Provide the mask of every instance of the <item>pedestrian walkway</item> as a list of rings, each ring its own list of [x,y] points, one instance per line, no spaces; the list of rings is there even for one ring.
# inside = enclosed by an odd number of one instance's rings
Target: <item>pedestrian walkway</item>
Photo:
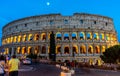
[[[89,69],[91,70],[96,71],[100,71],[103,72],[101,71],[106,72],[119,72],[119,70],[110,70],[98,69]]]
[[[24,65],[20,66],[19,72],[20,71],[28,71],[33,70],[33,67],[25,65]]]

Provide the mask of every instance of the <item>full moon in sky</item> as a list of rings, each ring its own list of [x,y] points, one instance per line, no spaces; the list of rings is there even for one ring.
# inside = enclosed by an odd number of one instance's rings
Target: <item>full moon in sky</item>
[[[45,3],[47,4],[48,7],[50,4],[50,2]]]

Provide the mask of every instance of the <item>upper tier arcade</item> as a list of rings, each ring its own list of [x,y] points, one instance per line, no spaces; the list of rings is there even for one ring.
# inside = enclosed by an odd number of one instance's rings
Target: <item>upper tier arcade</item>
[[[46,15],[34,16],[24,18],[17,20],[14,21],[9,23],[3,27],[2,32],[3,30],[3,37],[9,35],[14,34],[12,33],[17,33],[24,32],[32,30],[43,30],[44,27],[44,29],[51,28],[74,28],[85,29],[89,29],[93,30],[94,29],[99,30],[114,31],[113,20],[111,18],[104,16],[96,15],[92,14],[80,13],[76,13],[72,16],[63,16],[60,14],[50,14]]]

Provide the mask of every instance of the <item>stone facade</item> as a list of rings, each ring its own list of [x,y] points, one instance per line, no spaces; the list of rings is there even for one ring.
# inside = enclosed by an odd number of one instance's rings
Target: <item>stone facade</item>
[[[29,17],[17,20],[10,23],[4,26],[2,30],[3,34],[2,39],[2,46],[3,46],[5,50],[4,54],[9,54],[11,55],[16,54],[19,56],[23,55],[27,55],[31,53],[37,54],[38,56],[47,57],[48,59],[48,55],[50,47],[50,35],[51,31],[53,31],[55,35],[56,43],[56,50],[57,60],[62,60],[60,61],[69,60],[76,60],[82,62],[94,62],[94,63],[98,60],[100,60],[99,56],[105,51],[105,49],[111,46],[118,44],[117,36],[116,32],[114,28],[113,21],[111,18],[103,16],[91,14],[81,13],[76,13],[72,16],[63,16],[60,14],[52,14],[36,16]],[[74,58],[73,56],[74,53]]]

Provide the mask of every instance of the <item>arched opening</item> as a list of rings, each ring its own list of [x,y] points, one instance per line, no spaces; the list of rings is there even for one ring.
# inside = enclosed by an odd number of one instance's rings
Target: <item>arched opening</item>
[[[81,45],[83,46],[80,46],[80,53],[82,54],[86,54],[86,49],[85,45]]]
[[[43,33],[41,35],[41,40],[46,40],[46,35],[47,34]]]
[[[27,47],[22,47],[22,54],[26,54],[27,53],[26,48]]]
[[[72,40],[77,40],[77,34],[78,33],[74,32],[72,34]]]
[[[64,40],[69,40],[69,33],[65,33],[64,36]]]
[[[10,49],[9,48],[5,48],[5,52],[3,52],[7,55],[10,54],[11,56],[10,51]]]
[[[107,41],[110,40],[109,34],[106,34],[106,39]]]
[[[19,47],[17,47],[17,54],[20,54],[21,52],[21,48]]]
[[[21,42],[21,35],[19,35],[18,38],[18,42]]]
[[[61,40],[62,38],[62,36],[60,32],[56,33],[56,38],[57,40]]]
[[[102,32],[100,35],[100,40],[104,40],[104,34]]]
[[[39,40],[39,34],[35,34],[34,40],[37,41]]]
[[[85,35],[84,32],[80,32],[79,37],[80,35],[80,40],[84,40],[85,39]]]
[[[92,39],[92,36],[90,32],[88,32],[87,35],[87,39],[90,40]]]
[[[56,53],[59,54],[61,54],[61,47],[60,46],[57,46],[56,50],[57,49]]]
[[[95,49],[95,53],[98,54],[100,53],[100,49],[99,46],[96,46]]]
[[[93,59],[89,59],[89,65],[94,65],[94,63]]]
[[[17,36],[14,36],[14,43],[17,42]]]
[[[88,53],[91,54],[93,54],[93,48],[90,44],[88,48]]]
[[[79,46],[75,45],[72,47],[73,53],[78,54],[78,47]]]
[[[13,37],[11,37],[11,43],[13,43]]]
[[[99,39],[98,34],[99,33],[94,33],[93,37],[94,35],[94,40],[98,40]]]
[[[69,54],[70,53],[69,50],[70,50],[68,46],[67,45],[64,49],[64,54]]]
[[[95,66],[96,65],[100,66],[101,64],[101,60],[97,59],[99,60],[96,60]]]
[[[33,52],[32,51],[32,47],[29,46],[28,49],[28,54],[32,54]]]
[[[105,52],[105,46],[102,46],[102,53]]]
[[[39,46],[36,46],[34,50],[34,54],[38,54],[39,52]]]
[[[32,34],[29,34],[28,39],[28,41],[32,41],[33,39],[33,38]]]
[[[44,45],[42,48],[41,54],[46,54],[46,47]]]
[[[23,35],[23,41],[22,39],[23,42],[27,41],[26,35]]]

